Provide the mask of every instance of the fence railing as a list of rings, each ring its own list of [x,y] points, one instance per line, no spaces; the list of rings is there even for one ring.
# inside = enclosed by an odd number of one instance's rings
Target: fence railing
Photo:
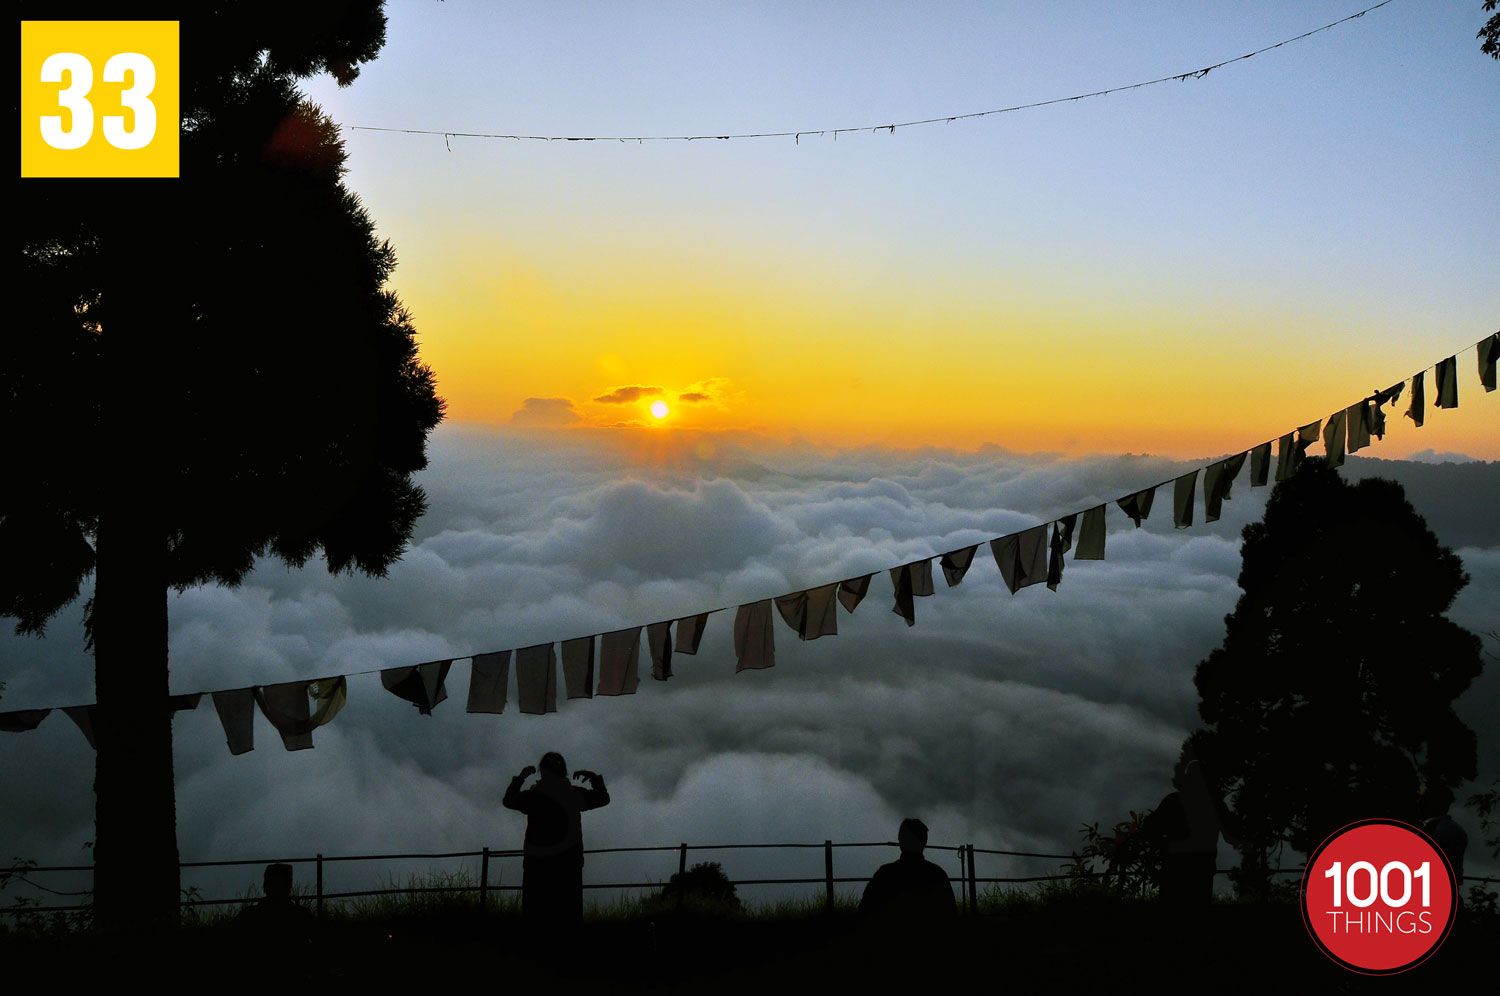
[[[466,851],[310,856],[180,862],[181,869],[265,866],[274,863],[314,866],[314,912],[321,916],[326,901],[397,895],[478,893],[481,911],[488,909],[491,893],[520,892],[520,885],[491,882],[491,863],[493,859],[522,857],[522,850],[484,848]],[[475,885],[416,886],[348,891],[326,891],[324,871],[327,864],[401,860],[480,859]],[[687,872],[689,852],[745,850],[822,850],[824,859],[822,877],[732,879],[733,886],[823,885],[825,907],[831,911],[836,904],[836,885],[868,883],[870,876],[836,876],[834,856],[836,849],[897,848],[895,841],[841,842],[826,840],[820,843],[755,843],[658,845],[585,849],[584,855],[676,852],[678,872]],[[1072,868],[1057,873],[1025,876],[979,876],[976,868],[978,855],[1076,862],[1078,855],[980,848],[972,844],[930,845],[925,850],[956,855],[960,872],[955,882],[960,902],[970,913],[977,912],[979,885],[1020,884],[1104,877],[1106,873]],[[32,874],[93,872],[94,865],[48,866],[23,865],[7,871],[0,868],[0,883],[10,878],[57,897],[91,896],[91,891],[67,892],[51,889],[29,880]],[[32,905],[0,907],[0,914],[23,915],[91,910],[91,903],[64,905]],[[585,890],[637,890],[662,888],[665,881],[629,882],[584,882]],[[238,905],[255,901],[242,896],[216,899],[184,898],[181,907]],[[1270,874],[1301,874],[1302,868],[1271,869]],[[1464,882],[1494,883],[1500,879],[1466,876]],[[1228,874],[1232,869],[1216,869],[1218,875]]]

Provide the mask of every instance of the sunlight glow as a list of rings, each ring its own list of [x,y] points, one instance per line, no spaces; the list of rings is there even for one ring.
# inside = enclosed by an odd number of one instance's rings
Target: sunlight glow
[[[665,418],[669,413],[669,407],[664,401],[656,400],[650,406],[650,412],[653,417],[659,420]]]

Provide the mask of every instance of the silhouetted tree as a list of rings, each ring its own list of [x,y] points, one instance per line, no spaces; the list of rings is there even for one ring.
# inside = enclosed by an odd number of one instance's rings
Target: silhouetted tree
[[[1242,822],[1240,889],[1263,890],[1270,851],[1283,842],[1304,853],[1346,822],[1375,816],[1416,820],[1419,794],[1427,784],[1457,785],[1475,776],[1476,736],[1455,714],[1451,705],[1481,671],[1480,640],[1443,615],[1468,579],[1456,554],[1441,545],[1394,481],[1372,478],[1351,486],[1321,459],[1313,459],[1293,478],[1275,487],[1262,520],[1243,529],[1241,597],[1227,621],[1223,644],[1198,665],[1195,677],[1204,727],[1187,739]]]
[[[0,614],[16,617],[18,632],[37,633],[94,578],[84,617],[97,680],[95,910],[103,924],[168,922],[175,916],[178,886],[171,729],[168,709],[168,592],[208,582],[237,585],[262,555],[298,565],[321,553],[330,570],[382,574],[399,555],[426,501],[409,476],[424,466],[426,436],[443,416],[430,371],[419,362],[409,316],[385,284],[396,260],[356,198],[342,184],[344,153],[335,125],[299,96],[296,79],[326,70],[345,84],[383,45],[385,19],[380,0],[297,5],[248,1],[210,4],[23,4],[22,16],[58,18],[164,17],[181,21],[183,127],[181,180],[18,181],[12,217],[20,241],[11,325],[0,360],[0,421],[7,483],[0,495]]]
[[[1482,27],[1476,37],[1482,40],[1481,51],[1500,61],[1500,14],[1493,14]],[[1484,11],[1494,11],[1500,4],[1500,0],[1484,0],[1483,7]]]

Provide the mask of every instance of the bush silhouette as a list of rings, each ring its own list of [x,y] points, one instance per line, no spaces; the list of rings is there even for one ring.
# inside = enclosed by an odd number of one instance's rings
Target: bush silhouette
[[[739,915],[743,908],[734,884],[730,881],[719,862],[707,862],[694,865],[685,871],[674,873],[652,903],[660,912],[670,912],[679,909],[697,914]]]

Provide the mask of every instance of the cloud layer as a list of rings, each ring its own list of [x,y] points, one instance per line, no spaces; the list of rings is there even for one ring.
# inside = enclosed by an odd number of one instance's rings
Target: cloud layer
[[[1238,593],[1238,530],[1259,515],[1266,493],[1240,482],[1221,522],[1174,533],[1164,500],[1141,530],[1111,513],[1107,562],[1069,562],[1061,590],[1006,591],[985,548],[961,586],[918,601],[915,629],[891,612],[890,581],[879,576],[855,614],[839,613],[839,635],[802,644],[778,622],[776,669],[734,674],[730,612],[713,614],[698,657],[678,657],[671,683],[645,681],[635,697],[564,702],[555,716],[466,716],[467,667],[454,666],[449,700],[429,718],[382,690],[375,675],[350,679],[350,704],[307,752],[288,754],[260,718],[255,752],[231,759],[210,706],[176,719],[179,829],[183,859],[515,846],[522,822],[497,803],[507,777],[551,748],[607,776],[614,802],[587,822],[589,845],[890,839],[902,815],[923,816],[937,841],[1050,852],[1072,848],[1081,822],[1111,821],[1161,798],[1179,742],[1196,720],[1192,668],[1218,641]],[[1004,452],[825,450],[729,435],[610,432],[520,433],[446,427],[436,435],[423,481],[432,502],[408,553],[386,579],[351,578],[263,563],[241,589],[198,588],[171,598],[173,689],[224,688],[389,666],[583,635],[784,593],[978,542],[1182,473],[1187,465],[1140,455],[1069,460]],[[56,715],[29,735],[0,735],[0,836],[13,854],[72,863],[91,836],[92,755],[75,728]],[[1500,628],[1500,530],[1478,505],[1500,485],[1500,465],[1437,467],[1350,459],[1349,474],[1394,473],[1444,540],[1458,545],[1472,579],[1452,616],[1476,631]],[[92,699],[91,672],[72,609],[40,640],[5,635],[0,666],[7,708]],[[1481,739],[1483,777],[1500,776],[1500,758],[1481,718],[1500,709],[1500,680],[1492,670],[1459,704]],[[819,862],[792,852],[720,854],[732,876],[820,874]],[[644,855],[590,861],[595,882],[665,877],[676,858]],[[255,875],[252,870],[196,879],[206,889],[239,889]],[[1047,872],[1050,862],[997,861],[982,874]],[[395,870],[341,867],[331,889]],[[873,865],[879,852],[840,852],[850,875]],[[530,399],[538,414],[567,412],[552,399]]]

